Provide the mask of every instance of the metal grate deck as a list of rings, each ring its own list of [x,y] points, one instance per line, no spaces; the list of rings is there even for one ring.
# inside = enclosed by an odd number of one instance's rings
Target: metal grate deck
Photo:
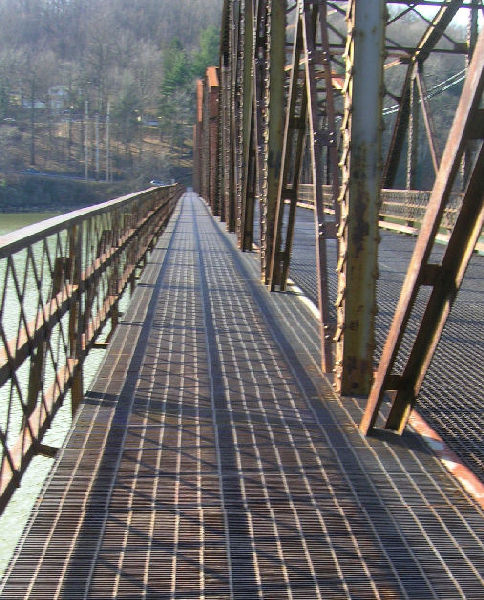
[[[484,446],[482,438],[484,429],[484,336],[484,256],[473,255],[462,286],[445,327],[442,337],[418,398],[417,410],[480,479],[484,481]],[[376,362],[381,353],[399,296],[404,277],[411,257],[416,237],[382,231],[379,251],[378,312],[376,323]],[[290,275],[299,287],[315,302],[317,297],[315,274],[314,219],[312,211],[298,208],[293,255]],[[336,266],[336,244],[330,239],[328,253],[330,268],[328,274],[330,294],[334,302],[336,298],[337,281]],[[425,307],[425,298],[420,296],[409,325],[410,332],[415,329]],[[402,347],[404,353],[410,352],[412,340],[411,333],[403,338]],[[443,253],[444,246],[436,244],[431,258],[436,261]]]
[[[187,194],[152,257],[130,308],[115,335],[103,365],[50,476],[0,590],[2,599],[38,598],[89,599],[311,599],[482,598],[484,587],[484,521],[482,511],[470,500],[417,436],[361,438],[354,423],[361,410],[356,402],[340,403],[317,369],[318,324],[294,294],[270,294],[259,284],[257,265],[251,256],[242,256],[196,196]]]

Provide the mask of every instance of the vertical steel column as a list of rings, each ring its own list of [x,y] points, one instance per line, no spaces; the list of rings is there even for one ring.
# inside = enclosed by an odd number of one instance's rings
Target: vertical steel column
[[[206,109],[208,113],[208,160],[209,164],[208,183],[208,196],[206,200],[210,203],[211,210],[214,215],[218,215],[217,165],[218,160],[217,151],[218,127],[218,109],[219,81],[216,67],[211,66],[206,69],[206,84],[207,104]]]
[[[201,195],[201,170],[202,158],[201,154],[202,150],[201,143],[203,111],[203,83],[201,79],[198,79],[196,83],[196,122],[194,126],[193,145],[193,188],[197,194]]]
[[[210,158],[209,119],[209,115],[207,99],[207,80],[205,75],[203,80],[202,89],[202,123],[201,146],[201,157],[200,161],[201,165],[201,192],[200,194],[207,203],[209,203],[210,162],[209,159]]]
[[[226,192],[226,224],[228,232],[235,232],[236,228],[237,198],[237,134],[235,107],[237,80],[237,61],[238,39],[238,20],[239,0],[230,0],[229,5],[229,24],[228,49],[227,90],[226,88],[227,132],[228,136],[226,141],[228,160],[227,170],[228,182],[228,188]]]
[[[241,172],[241,205],[239,247],[244,251],[252,250],[253,236],[254,196],[249,187],[249,172],[252,132],[254,81],[253,75],[254,67],[253,61],[254,53],[254,23],[253,4],[252,0],[244,0],[242,4],[243,16],[243,28],[242,87],[240,100],[242,113],[241,132],[241,153],[242,157]]]
[[[232,4],[232,0],[225,0],[223,10],[221,40],[221,51],[219,81],[220,83],[219,106],[219,178],[220,214],[221,220],[227,222],[230,218],[231,191],[232,179],[231,156],[231,145],[230,140],[231,132],[230,105],[230,87],[231,83],[230,66],[230,45]]]
[[[416,175],[418,159],[419,139],[419,103],[417,79],[417,67],[415,64],[411,75],[410,88],[410,118],[408,135],[407,158],[406,181],[406,190],[418,189],[418,185],[416,179]]]
[[[259,206],[259,221],[261,256],[263,252],[265,231],[264,211],[266,194],[266,145],[265,124],[267,112],[265,108],[266,88],[268,84],[268,70],[266,58],[268,44],[266,35],[267,5],[266,0],[254,0],[254,42],[253,75],[254,84],[253,95],[253,116],[252,139],[254,155],[251,185],[253,185],[255,198]]]
[[[69,350],[71,362],[73,366],[73,377],[71,393],[71,406],[72,414],[75,414],[83,398],[83,392],[84,388],[83,379],[83,374],[84,352],[83,346],[85,325],[81,297],[71,300],[71,305],[69,311]],[[83,223],[79,225],[74,225],[69,234],[69,262],[71,270],[70,278],[74,287],[75,285],[79,289],[81,284],[82,270],[83,242]]]
[[[263,208],[264,214],[264,230],[261,248],[261,273],[263,282],[267,284],[270,279],[270,269],[275,233],[275,214],[278,190],[278,183],[281,163],[283,136],[285,103],[284,99],[285,63],[286,0],[266,0],[268,13],[267,24],[267,33],[270,51],[266,59],[270,61],[269,68],[268,97],[266,101],[266,108],[268,117],[266,134],[267,138],[267,160],[266,191]]]
[[[385,13],[385,2],[381,0],[373,2],[359,2],[352,0],[348,14],[348,39],[346,51],[345,113],[343,123],[343,172],[342,176],[340,236],[338,270],[337,326],[336,387],[343,395],[368,394],[372,382],[374,339],[374,323],[376,307],[377,254],[379,237],[378,227],[381,175],[381,119],[384,47]]]

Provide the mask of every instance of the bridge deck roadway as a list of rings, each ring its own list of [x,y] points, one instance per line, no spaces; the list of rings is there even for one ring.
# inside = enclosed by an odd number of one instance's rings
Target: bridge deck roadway
[[[363,440],[355,427],[362,410],[355,400],[340,402],[318,370],[318,336],[315,318],[295,294],[269,294],[259,283],[255,258],[236,252],[233,243],[195,195],[186,194],[154,252],[123,323],[118,328],[104,362],[59,456],[0,589],[1,599],[40,598],[87,599],[187,598],[226,599],[338,598],[482,599],[484,590],[484,513],[455,481],[418,436],[409,430],[400,438],[384,434]]]

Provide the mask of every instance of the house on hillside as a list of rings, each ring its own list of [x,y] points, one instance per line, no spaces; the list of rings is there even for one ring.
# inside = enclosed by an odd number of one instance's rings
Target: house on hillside
[[[67,107],[68,103],[68,91],[65,86],[57,85],[49,88],[48,93],[49,103],[49,107],[53,113],[61,113]]]
[[[33,108],[38,110],[41,109],[45,109],[47,105],[43,102],[39,100],[33,100],[23,98],[22,101],[22,108],[28,109],[32,109]]]

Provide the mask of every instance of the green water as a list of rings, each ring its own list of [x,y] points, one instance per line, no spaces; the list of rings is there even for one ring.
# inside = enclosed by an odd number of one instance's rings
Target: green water
[[[49,212],[47,213],[0,213],[0,236],[34,223],[47,219],[59,213]]]

